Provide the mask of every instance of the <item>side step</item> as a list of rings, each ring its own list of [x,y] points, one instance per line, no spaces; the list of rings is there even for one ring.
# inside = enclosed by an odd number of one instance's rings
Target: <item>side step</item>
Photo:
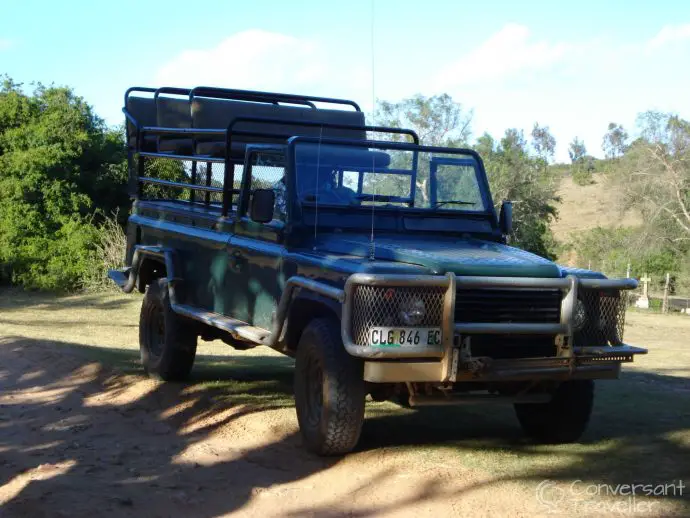
[[[118,285],[122,289],[128,283],[131,270],[131,267],[128,267],[121,270],[113,269],[108,271],[108,277]]]
[[[252,326],[242,321],[213,312],[206,311],[189,305],[179,304],[172,304],[172,309],[176,313],[191,319],[199,321],[213,327],[226,331],[239,340],[248,341],[260,346],[270,336],[270,332],[264,329]]]

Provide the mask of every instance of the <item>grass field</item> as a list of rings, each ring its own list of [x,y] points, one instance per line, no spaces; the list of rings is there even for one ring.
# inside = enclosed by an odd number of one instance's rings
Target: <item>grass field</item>
[[[413,471],[428,472],[429,477],[443,477],[440,470],[452,466],[467,479],[448,481],[448,502],[471,498],[478,514],[486,514],[501,496],[494,496],[507,487],[521,498],[504,502],[504,509],[517,509],[525,499],[533,499],[518,515],[548,510],[533,503],[535,487],[547,479],[563,489],[578,480],[607,485],[639,483],[658,484],[690,480],[690,317],[651,314],[628,312],[626,338],[630,343],[649,347],[650,353],[625,368],[620,381],[598,381],[595,408],[589,429],[579,444],[552,446],[535,445],[523,439],[510,406],[494,406],[407,410],[390,403],[369,403],[360,450],[347,459],[352,474],[376,457],[378,465],[414,466]],[[135,379],[139,378],[138,353],[138,315],[141,296],[105,295],[84,295],[61,297],[4,290],[0,294],[0,345],[4,347],[35,345],[89,361],[97,361]],[[191,382],[185,389],[220,404],[242,405],[256,410],[254,418],[272,410],[282,412],[263,433],[284,427],[294,430],[291,393],[292,361],[265,348],[239,353],[219,342],[201,343]],[[690,514],[690,502],[687,488],[684,494],[648,500],[657,506],[646,515]],[[607,508],[583,513],[576,503],[559,500],[556,511],[583,515],[618,514]],[[420,496],[434,501],[442,496],[432,492],[433,496]],[[601,499],[616,503],[616,498],[608,495]]]
[[[621,214],[616,197],[616,190],[608,186],[606,175],[597,174],[593,176],[593,184],[581,186],[574,183],[571,177],[567,176],[563,177],[557,193],[561,200],[557,205],[559,218],[550,226],[556,239],[563,242],[569,242],[572,234],[578,232],[592,229],[598,226],[606,227],[617,226],[628,227],[637,226],[642,223],[641,216],[632,211]]]

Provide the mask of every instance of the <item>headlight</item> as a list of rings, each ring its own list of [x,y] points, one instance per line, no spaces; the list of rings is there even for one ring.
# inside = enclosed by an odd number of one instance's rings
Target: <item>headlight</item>
[[[421,323],[426,315],[426,307],[424,302],[421,298],[415,297],[401,303],[399,309],[399,315],[403,323],[408,326],[416,326]]]
[[[578,298],[575,303],[573,315],[573,329],[577,331],[583,328],[586,322],[587,317],[586,314],[586,310],[584,302]]]

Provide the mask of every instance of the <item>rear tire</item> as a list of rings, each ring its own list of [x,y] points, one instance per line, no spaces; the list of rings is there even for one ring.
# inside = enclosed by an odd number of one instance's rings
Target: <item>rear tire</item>
[[[560,384],[556,390],[553,398],[549,403],[527,404],[515,404],[515,412],[525,434],[539,442],[549,444],[568,443],[577,441],[585,430],[589,421],[593,405],[594,391],[594,380],[570,380]]]
[[[364,418],[365,396],[365,383],[363,379],[363,363],[346,352],[341,340],[339,322],[333,318],[318,318],[309,323],[303,332],[298,345],[296,358],[294,387],[297,416],[300,428],[306,448],[319,455],[337,455],[347,453],[355,447],[359,439]]]
[[[166,381],[181,381],[187,378],[192,368],[194,362],[197,344],[197,332],[194,323],[176,314],[171,308],[167,283],[165,279],[157,279],[151,283],[146,292],[141,308],[139,332],[141,360],[145,370],[150,377]]]

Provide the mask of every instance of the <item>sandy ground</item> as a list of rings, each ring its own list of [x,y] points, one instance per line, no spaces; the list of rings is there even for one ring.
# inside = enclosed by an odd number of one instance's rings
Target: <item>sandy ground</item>
[[[339,459],[320,459],[303,451],[289,395],[272,396],[264,390],[247,399],[207,380],[188,384],[160,384],[129,370],[120,359],[94,361],[84,347],[124,345],[130,352],[136,341],[136,304],[121,298],[93,301],[71,298],[56,304],[43,299],[22,311],[0,306],[0,517],[77,517],[144,516],[149,517],[292,516],[545,516],[553,512],[584,515],[621,514],[611,508],[593,507],[584,510],[549,494],[546,505],[534,496],[542,475],[517,477],[497,466],[487,466],[471,459],[482,454],[481,448],[462,456],[420,443],[407,448],[395,443],[405,434],[394,416],[365,430],[361,450]],[[497,432],[486,419],[480,426],[494,437],[503,460],[521,455],[515,444],[515,424],[502,424],[508,431]],[[636,508],[634,514],[660,516],[684,512],[678,501],[656,499],[648,511]],[[260,351],[268,359],[265,376],[253,374],[252,382],[261,382],[282,374],[283,364],[273,364],[271,352]],[[201,347],[202,354],[216,355],[216,345]],[[417,423],[414,438],[424,437],[424,428]],[[28,320],[28,315],[38,315],[40,320]],[[439,439],[432,433],[427,442]]]

